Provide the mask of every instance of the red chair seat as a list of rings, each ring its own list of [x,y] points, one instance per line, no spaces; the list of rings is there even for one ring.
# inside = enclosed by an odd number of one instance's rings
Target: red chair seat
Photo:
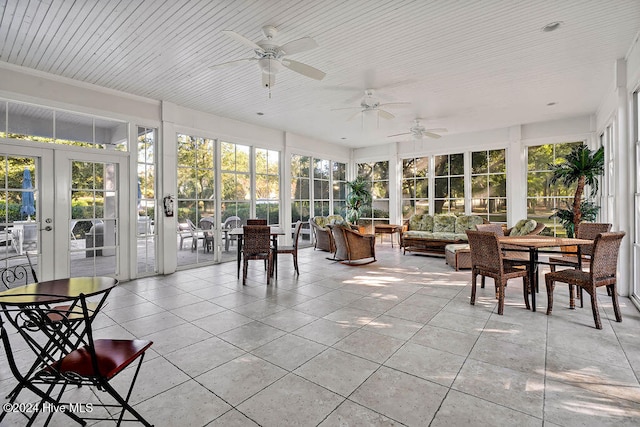
[[[101,375],[97,375],[94,371],[92,364],[91,356],[86,346],[73,351],[57,362],[45,369],[44,372],[74,373],[85,378],[101,376],[108,380],[112,378],[134,361],[152,345],[152,341],[144,340],[127,340],[105,339],[99,339],[94,341],[94,345],[98,368]]]

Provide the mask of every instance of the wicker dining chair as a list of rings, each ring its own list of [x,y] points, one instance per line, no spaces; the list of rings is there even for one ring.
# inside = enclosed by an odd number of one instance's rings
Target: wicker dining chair
[[[247,219],[246,221],[246,225],[268,225],[266,219],[259,219],[255,218],[253,219]]]
[[[583,239],[594,240],[598,234],[608,232],[611,230],[612,224],[606,223],[591,223],[585,222],[579,224],[576,231],[576,238]],[[562,266],[578,268],[578,261],[577,254],[558,257],[550,257],[549,260],[551,272],[555,272],[557,266]],[[581,258],[581,263],[583,266],[587,266],[593,250],[593,244],[589,244],[587,245],[579,245],[582,259]]]
[[[293,257],[294,267],[297,275],[299,275],[298,261],[297,257],[298,247],[298,243],[300,232],[302,227],[302,223],[299,219],[295,225],[294,229],[293,246],[278,246],[277,250],[277,254],[292,254]],[[277,278],[277,271],[276,276]]]
[[[247,276],[249,260],[265,260],[267,264],[267,284],[270,284],[271,275],[273,271],[273,253],[271,247],[270,227],[261,225],[245,225],[243,228],[243,245],[242,249],[243,259],[243,285],[245,285]]]
[[[523,291],[526,308],[530,308],[528,293],[530,287],[527,269],[520,269],[509,265],[504,262],[504,258],[496,233],[489,231],[478,231],[468,230],[466,232],[469,240],[472,263],[472,280],[471,305],[475,305],[476,295],[476,284],[478,275],[490,277],[494,279],[496,296],[498,300],[498,314],[502,315],[504,310],[505,288],[508,279],[523,278]]]
[[[551,314],[553,306],[553,293],[556,282],[561,282],[584,289],[590,296],[594,321],[597,329],[602,329],[602,326],[597,303],[597,288],[603,286],[608,288],[612,300],[615,317],[617,322],[622,322],[617,296],[617,267],[620,244],[625,234],[624,232],[607,232],[598,234],[594,241],[592,255],[590,259],[588,272],[577,269],[566,269],[545,274],[545,279],[548,300],[547,315]],[[570,289],[570,308],[575,308],[575,299],[572,291]]]

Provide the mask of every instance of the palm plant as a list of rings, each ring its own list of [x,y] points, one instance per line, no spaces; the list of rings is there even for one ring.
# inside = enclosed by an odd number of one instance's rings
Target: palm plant
[[[361,214],[360,209],[371,202],[372,198],[369,189],[369,183],[363,176],[359,176],[352,181],[346,182],[349,192],[347,195],[346,200],[347,211],[346,216],[347,221],[353,224],[357,224]]]
[[[553,173],[550,182],[554,184],[559,182],[568,187],[575,184],[576,188],[571,209],[557,209],[553,216],[559,218],[567,230],[568,236],[572,237],[574,231],[577,225],[584,219],[591,219],[586,217],[585,212],[590,211],[593,215],[592,221],[600,208],[591,202],[586,202],[582,200],[584,193],[585,185],[589,185],[590,189],[590,196],[593,197],[597,194],[599,178],[604,173],[604,148],[602,147],[595,151],[591,151],[584,143],[573,148],[569,154],[565,157],[564,162],[551,165],[551,169]],[[571,223],[570,229],[565,225],[570,219]]]

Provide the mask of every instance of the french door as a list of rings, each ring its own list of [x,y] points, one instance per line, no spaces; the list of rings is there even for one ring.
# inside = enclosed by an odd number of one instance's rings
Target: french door
[[[39,280],[48,280],[56,278],[101,275],[119,278],[129,276],[127,245],[121,245],[120,232],[123,228],[122,219],[128,214],[120,201],[128,199],[129,191],[126,178],[128,171],[128,153],[80,150],[74,147],[32,143],[17,144],[13,141],[0,140],[0,171],[2,196],[0,202],[0,258],[4,259],[28,255],[35,267]],[[28,174],[31,178],[31,183],[24,180]],[[28,207],[28,202],[33,203],[33,208]]]

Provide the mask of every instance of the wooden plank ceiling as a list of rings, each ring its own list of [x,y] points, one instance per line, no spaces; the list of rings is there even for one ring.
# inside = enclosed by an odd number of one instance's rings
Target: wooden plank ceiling
[[[427,128],[445,128],[455,134],[594,113],[613,82],[616,59],[624,57],[637,38],[640,27],[640,2],[636,0],[484,0],[480,1],[326,0],[309,1],[289,0],[5,0],[0,2],[0,61],[154,99],[163,100],[223,116],[355,147],[392,142],[388,135],[409,131],[413,118],[422,117]],[[261,86],[261,74],[256,61],[212,70],[211,65],[253,56],[250,48],[220,32],[230,29],[255,42],[264,38],[260,28],[271,24],[280,30],[274,41],[278,45],[310,35],[320,47],[290,57],[328,73],[324,80],[316,81],[284,68],[270,92]],[[410,102],[404,106],[391,106],[384,108],[396,116],[392,121],[356,113],[366,88],[372,88],[378,102]],[[543,26],[556,20],[563,23],[555,32],[543,32]],[[354,110],[332,110],[349,107]]]

